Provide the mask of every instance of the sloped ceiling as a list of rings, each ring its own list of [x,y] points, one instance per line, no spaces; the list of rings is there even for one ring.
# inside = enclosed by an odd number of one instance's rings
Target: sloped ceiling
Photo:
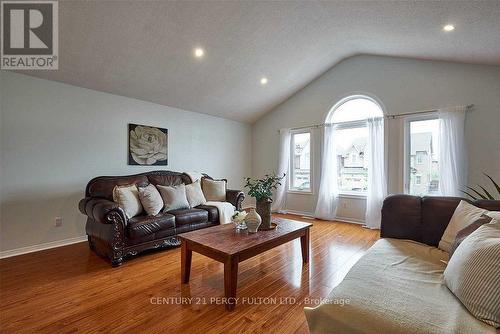
[[[358,54],[372,54],[473,63],[500,65],[500,1],[331,1],[265,2],[243,1],[228,2],[158,1],[65,1],[59,1],[59,70],[24,72],[30,75],[188,110],[246,122],[253,122],[344,58]],[[206,53],[202,59],[193,58],[193,49],[198,46],[204,47]],[[441,28],[450,22],[456,26],[455,32],[445,33]],[[270,80],[265,87],[259,83],[264,75]]]

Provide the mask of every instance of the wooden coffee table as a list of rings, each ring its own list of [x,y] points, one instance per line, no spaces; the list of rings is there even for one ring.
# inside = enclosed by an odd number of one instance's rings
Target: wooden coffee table
[[[273,218],[273,222],[278,224],[276,229],[268,231],[262,231],[252,234],[245,231],[237,231],[233,224],[221,225],[184,233],[179,235],[182,242],[181,251],[181,280],[184,284],[189,282],[192,255],[193,251],[201,254],[220,262],[224,263],[224,278],[225,304],[227,310],[234,310],[236,303],[236,293],[237,285],[238,263],[297,238],[301,239],[302,258],[304,263],[309,262],[309,231],[312,224],[279,218]]]

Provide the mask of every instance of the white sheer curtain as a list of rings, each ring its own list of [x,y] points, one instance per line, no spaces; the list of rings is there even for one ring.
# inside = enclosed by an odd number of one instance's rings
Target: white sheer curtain
[[[337,165],[337,156],[335,146],[335,130],[333,125],[326,125],[324,128],[323,146],[321,164],[321,174],[320,185],[315,212],[315,217],[320,219],[329,220],[335,219],[337,210],[338,196],[339,191],[338,188]]]
[[[368,228],[375,229],[379,229],[381,222],[381,210],[383,201],[387,195],[387,183],[385,167],[384,144],[384,117],[370,118],[367,120],[368,128],[368,137],[367,142],[366,157],[368,172],[368,184],[365,219],[365,224]]]
[[[466,186],[467,176],[466,148],[465,139],[465,128],[466,106],[455,107],[442,109],[438,110],[439,124],[439,132],[438,136],[439,142],[439,188],[441,195],[448,196],[461,196],[460,190]]]
[[[278,164],[277,175],[280,176],[286,173],[286,177],[281,181],[281,185],[277,187],[274,200],[272,204],[271,210],[274,212],[279,212],[283,210],[285,205],[287,183],[289,170],[291,149],[291,129],[280,129],[279,157]]]

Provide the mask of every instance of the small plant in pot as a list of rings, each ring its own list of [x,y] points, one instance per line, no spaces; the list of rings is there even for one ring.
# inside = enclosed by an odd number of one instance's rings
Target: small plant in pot
[[[271,228],[271,208],[273,192],[285,177],[286,173],[282,176],[278,176],[274,174],[266,175],[260,179],[245,178],[246,183],[244,187],[249,189],[248,194],[256,199],[256,212],[260,215],[262,219],[262,223],[260,229],[266,230]]]

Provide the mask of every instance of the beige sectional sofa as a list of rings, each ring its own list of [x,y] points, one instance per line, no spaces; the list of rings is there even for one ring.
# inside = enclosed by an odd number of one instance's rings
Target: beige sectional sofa
[[[403,195],[398,195],[386,198],[382,212],[381,237],[353,267],[342,282],[332,291],[324,303],[315,308],[305,308],[305,313],[311,333],[500,333],[493,327],[475,318],[445,285],[442,279],[449,253],[439,250],[436,246],[461,198],[418,197]],[[478,201],[475,205],[490,210],[500,210],[500,201]]]

